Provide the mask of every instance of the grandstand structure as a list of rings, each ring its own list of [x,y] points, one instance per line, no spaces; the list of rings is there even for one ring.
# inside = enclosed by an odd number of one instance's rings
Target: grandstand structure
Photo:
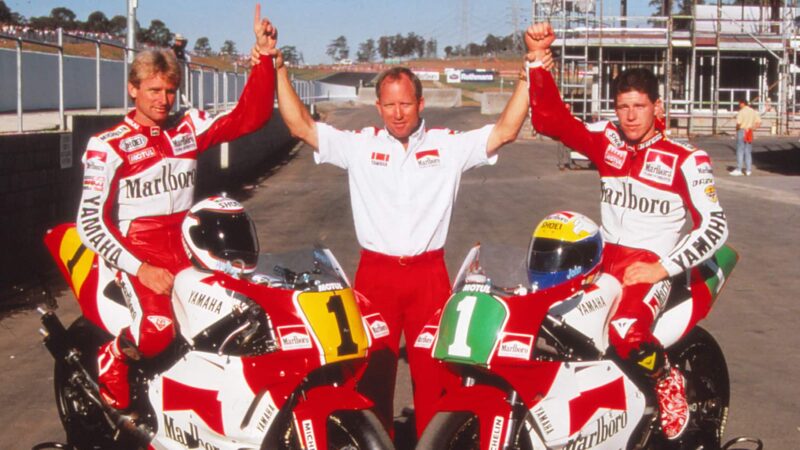
[[[739,99],[745,98],[763,113],[765,131],[782,134],[796,134],[800,129],[800,70],[797,52],[800,41],[800,22],[796,0],[767,0],[770,6],[725,5],[720,2],[702,5],[692,0],[691,15],[670,14],[648,17],[633,17],[625,14],[627,0],[622,0],[619,16],[604,16],[603,0],[532,0],[533,22],[550,21],[558,36],[552,47],[560,54],[557,78],[562,94],[575,113],[588,121],[613,116],[613,104],[610,92],[611,81],[621,70],[639,66],[648,67],[662,79],[662,98],[665,102],[668,122],[673,130],[689,134],[729,132],[735,125],[734,117]],[[670,0],[666,0],[662,10],[670,10]]]

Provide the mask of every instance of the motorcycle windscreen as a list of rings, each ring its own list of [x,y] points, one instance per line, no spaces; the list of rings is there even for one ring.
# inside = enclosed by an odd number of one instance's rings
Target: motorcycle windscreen
[[[502,301],[488,294],[473,292],[460,292],[453,295],[445,306],[440,322],[438,338],[434,350],[434,358],[448,362],[485,366],[489,364],[494,349],[507,321],[509,314],[507,305]]]
[[[307,323],[319,346],[324,363],[328,363],[365,357],[368,346],[368,338],[364,328],[361,314],[356,302],[352,288],[343,290],[320,292],[303,292],[298,295],[298,305],[306,319]]]

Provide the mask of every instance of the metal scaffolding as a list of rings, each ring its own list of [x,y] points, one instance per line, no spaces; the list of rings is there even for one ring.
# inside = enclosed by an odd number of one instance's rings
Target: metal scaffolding
[[[691,14],[672,14],[646,17],[604,16],[603,0],[532,0],[533,22],[550,21],[557,33],[553,48],[560,51],[557,75],[563,97],[572,107],[574,113],[585,120],[614,117],[610,82],[620,71],[637,66],[649,67],[662,81],[662,94],[668,121],[675,130],[689,134],[700,132],[716,134],[731,130],[738,100],[743,98],[754,103],[762,112],[773,133],[789,134],[800,131],[797,90],[800,86],[797,51],[799,45],[797,0],[785,0],[760,6],[723,5],[721,0],[708,5],[691,4]],[[670,8],[670,0],[665,0],[664,11]],[[627,9],[622,1],[620,11]]]

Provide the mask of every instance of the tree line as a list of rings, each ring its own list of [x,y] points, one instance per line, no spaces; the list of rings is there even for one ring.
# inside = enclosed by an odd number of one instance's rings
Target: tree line
[[[405,36],[399,33],[391,36],[382,36],[377,39],[370,38],[359,44],[355,60],[359,62],[370,62],[395,58],[403,59],[418,58],[438,58],[438,41],[432,38],[428,39],[409,31]],[[518,54],[524,50],[522,33],[515,35],[513,33],[506,36],[496,36],[492,34],[488,34],[482,43],[470,43],[466,45],[447,46],[443,48],[445,58],[472,56],[470,57],[480,57],[510,54]],[[326,53],[335,63],[350,59],[350,48],[346,37],[342,35],[330,41],[326,49]]]
[[[102,11],[95,11],[89,14],[85,21],[79,20],[76,14],[70,9],[66,7],[59,7],[53,8],[48,16],[31,17],[27,18],[9,8],[4,0],[0,0],[0,24],[6,24],[30,27],[36,29],[54,29],[61,28],[69,32],[81,31],[107,34],[124,40],[127,30],[127,16],[117,15],[109,18]],[[164,22],[158,19],[153,19],[147,28],[142,28],[138,21],[135,23],[137,41],[151,46],[169,47],[175,35]],[[196,40],[193,50],[195,54],[206,56],[214,54],[207,37],[201,37]],[[226,40],[220,48],[218,54],[233,56],[238,54],[235,43],[231,40]]]

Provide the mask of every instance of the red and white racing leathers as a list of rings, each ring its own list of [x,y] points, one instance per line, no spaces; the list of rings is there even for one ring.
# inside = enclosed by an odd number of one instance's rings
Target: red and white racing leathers
[[[120,124],[92,137],[82,160],[84,165],[83,190],[77,220],[77,228],[83,243],[115,268],[133,318],[130,333],[142,355],[148,357],[158,354],[169,344],[175,333],[169,297],[156,294],[142,285],[135,275],[143,262],[167,269],[174,274],[189,264],[181,239],[180,225],[186,211],[192,206],[197,173],[197,156],[209,147],[255,131],[264,125],[272,115],[275,83],[272,57],[261,56],[261,63],[255,66],[234,110],[211,117],[206,112],[192,109],[168,127],[146,126],[133,121],[135,110],[128,114]]]
[[[538,132],[558,139],[571,148],[587,156],[598,169],[601,180],[601,203],[602,231],[605,243],[602,269],[622,281],[625,269],[634,261],[660,262],[671,277],[711,257],[727,239],[728,231],[725,215],[717,198],[710,158],[704,151],[666,139],[660,132],[647,141],[634,146],[625,143],[615,125],[607,120],[587,125],[567,113],[550,73],[541,68],[530,68],[529,73],[532,122]],[[653,286],[642,284],[625,287],[611,322],[609,340],[623,359],[645,342],[655,342],[651,329],[653,322],[664,306],[670,289],[669,281],[665,280]],[[687,218],[691,216],[692,228],[684,235],[683,231]]]

